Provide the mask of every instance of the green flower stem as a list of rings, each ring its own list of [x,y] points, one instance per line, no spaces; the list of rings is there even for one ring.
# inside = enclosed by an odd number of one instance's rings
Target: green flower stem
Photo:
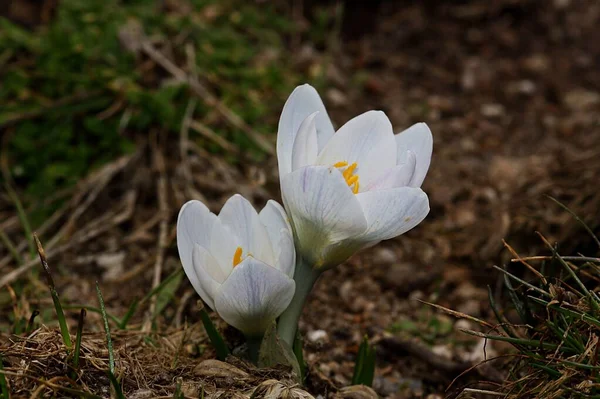
[[[279,319],[278,326],[278,333],[281,339],[285,341],[292,348],[294,341],[299,319],[301,315],[306,300],[314,285],[321,273],[313,268],[301,259],[298,259],[295,270],[294,277],[296,284],[296,288],[294,296],[289,306],[282,314]]]
[[[249,359],[253,364],[257,365],[258,363],[260,350],[263,338],[262,336],[252,336],[246,335],[246,341],[248,350],[247,351]]]

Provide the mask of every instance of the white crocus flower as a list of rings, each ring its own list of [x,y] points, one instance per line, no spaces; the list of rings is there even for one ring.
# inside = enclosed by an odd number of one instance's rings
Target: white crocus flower
[[[316,270],[323,270],[341,263],[358,250],[405,233],[420,223],[429,212],[428,197],[420,188],[429,168],[432,150],[432,134],[425,123],[418,123],[395,136],[388,117],[382,111],[370,111],[353,118],[335,132],[322,101],[315,89],[308,84],[296,88],[287,100],[280,118],[277,141],[277,152],[283,201],[294,230],[298,256],[302,262]]]
[[[240,195],[235,195],[226,202],[218,216],[210,212],[204,204],[195,200],[187,202],[180,210],[177,225],[177,241],[179,253],[185,272],[194,288],[208,306],[214,310],[229,324],[243,332],[247,337],[260,337],[271,324],[288,306],[295,292],[295,283],[293,277],[296,260],[292,232],[284,210],[276,201],[269,201],[259,215],[249,202]]]

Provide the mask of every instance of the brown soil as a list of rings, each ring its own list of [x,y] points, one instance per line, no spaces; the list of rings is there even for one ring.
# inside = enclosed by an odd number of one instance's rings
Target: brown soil
[[[502,362],[490,362],[470,370],[471,366],[508,350],[462,334],[458,328],[478,328],[470,322],[457,321],[418,301],[432,302],[490,320],[486,284],[490,284],[495,295],[500,296],[499,282],[490,265],[506,263],[511,257],[503,248],[503,238],[524,255],[544,253],[534,233],[537,229],[561,244],[562,253],[585,251],[590,241],[573,218],[544,196],[557,197],[598,231],[600,198],[596,184],[600,167],[600,72],[600,41],[593,39],[600,22],[600,4],[593,0],[518,1],[514,0],[431,2],[390,1],[360,10],[364,18],[376,22],[362,27],[350,1],[341,40],[333,40],[325,51],[302,44],[292,50],[298,59],[298,69],[310,74],[325,64],[328,88],[322,95],[337,126],[358,113],[374,108],[386,111],[398,132],[419,120],[428,122],[434,134],[434,157],[424,188],[431,200],[431,213],[423,223],[408,234],[353,257],[349,262],[321,276],[301,323],[309,369],[308,391],[324,395],[349,384],[360,339],[366,334],[379,344],[375,389],[384,398],[454,397],[466,386],[481,380],[490,382],[477,386],[489,388],[505,379]],[[179,150],[181,143],[169,143],[160,134],[140,143],[134,155],[118,160],[86,179],[72,192],[72,199],[41,232],[64,303],[97,305],[94,281],[99,280],[109,312],[121,318],[133,300],[146,294],[157,273],[163,279],[180,267],[175,246],[175,219],[180,205],[190,198],[205,199],[215,212],[230,195],[239,191],[260,206],[270,197],[278,197],[275,158],[266,165],[235,167],[190,143],[182,160]],[[126,378],[124,388],[127,398],[172,395],[178,376],[196,396],[200,384],[222,389],[214,380],[194,372],[194,364],[214,357],[198,318],[195,294],[186,279],[155,324],[152,343],[136,333],[116,332],[117,367]],[[21,339],[4,337],[6,370],[38,376],[64,375],[59,335],[54,327],[37,331],[26,346]],[[108,382],[100,371],[107,368],[100,315],[89,311],[84,329],[90,333],[83,361],[89,373],[82,380],[90,390],[106,397]],[[31,267],[18,276],[12,262],[0,259],[0,285],[29,280],[34,282],[26,297],[15,299],[13,306],[26,319],[34,309],[49,309],[52,303],[43,284],[33,277]],[[17,395],[25,395],[40,384],[34,380],[8,376]],[[139,309],[131,326],[152,331],[147,304]],[[1,226],[9,233],[17,231],[17,218],[9,215]],[[78,311],[68,310],[70,321],[75,325]],[[447,389],[454,378],[466,372]]]

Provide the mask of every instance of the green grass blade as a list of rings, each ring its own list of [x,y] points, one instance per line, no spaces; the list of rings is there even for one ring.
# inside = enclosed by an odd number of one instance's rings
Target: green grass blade
[[[550,367],[545,364],[543,364],[535,362],[531,362],[530,364],[531,366],[539,369],[544,371],[549,374],[554,378],[558,378],[562,376],[562,374],[558,371]]]
[[[61,333],[65,346],[70,349],[72,345],[67,323],[59,297],[58,293],[56,290],[53,278],[50,271],[45,252],[36,234],[33,235],[37,248],[38,254],[46,276],[47,284],[49,288],[54,305],[60,327]]]
[[[547,197],[554,202],[570,214],[571,214],[576,221],[581,224],[594,240],[599,248],[600,248],[600,241],[593,231],[580,217],[564,204],[559,201],[556,199],[550,196]]]
[[[495,265],[491,266],[498,270],[507,276],[514,280],[543,295],[549,298],[551,298],[551,294],[547,292],[515,276],[504,269]]]
[[[493,294],[490,286],[488,284],[488,299],[493,312],[495,316],[500,324],[501,328],[505,331],[507,335],[511,337],[515,337],[516,335],[509,329],[507,324],[503,317],[500,314],[497,308]]]
[[[365,336],[362,341],[358,352],[352,379],[352,385],[362,385],[371,386],[373,382],[376,362],[376,352],[374,347],[369,342],[367,336]]]
[[[503,276],[505,285],[507,288],[508,294],[522,322],[526,324],[532,324],[533,317],[526,301],[527,297],[520,298],[517,292],[513,287],[508,275],[504,274]]]
[[[119,382],[115,376],[114,373],[109,371],[108,374],[109,379],[113,388],[114,388],[115,396],[118,399],[126,399],[126,398],[123,393],[122,388]]]
[[[549,329],[554,333],[556,337],[561,343],[570,348],[575,352],[579,353],[583,353],[585,350],[585,348],[578,345],[567,333],[554,323],[550,320],[546,320],[545,322]]]
[[[370,387],[372,386],[374,378],[376,362],[376,348],[369,344],[367,348],[367,355],[366,360],[363,366],[363,374],[361,380],[361,384]]]
[[[3,361],[2,354],[0,354],[0,393],[2,394],[1,398],[5,399],[9,399],[10,398],[8,389],[8,385],[5,376],[3,372],[4,368],[3,365]]]
[[[15,335],[21,335],[26,329],[25,321],[23,317],[17,318],[16,313],[15,315],[15,319],[13,323],[12,324],[12,333]]]
[[[182,276],[184,272],[183,273],[183,269],[178,269],[166,278],[157,286],[153,289],[144,297],[139,301],[140,304],[145,302],[158,293],[168,284],[178,277]]]
[[[102,294],[99,285],[98,281],[96,281],[96,286],[97,296],[100,304],[100,308],[103,320],[105,333],[106,335],[107,346],[109,357],[109,370],[110,374],[114,378],[115,363],[114,358],[113,348],[109,325],[104,302]]]
[[[555,310],[568,316],[574,317],[589,323],[599,328],[600,328],[600,320],[590,316],[588,314],[582,313],[561,307],[538,298],[532,296],[528,296],[532,301],[551,309]]]
[[[366,347],[368,344],[365,336],[359,347],[359,351],[358,351],[352,378],[351,385],[358,385],[361,377],[364,364],[366,355]]]
[[[540,235],[542,239],[552,252],[553,255],[563,267],[567,272],[589,299],[590,304],[596,312],[600,312],[600,305],[597,303],[600,302],[600,298],[594,293],[590,292],[583,282],[579,278],[575,272],[568,264],[558,253],[555,247],[548,242],[545,238]]]
[[[562,352],[573,354],[575,353],[572,349],[563,347],[560,349],[558,345],[538,340],[520,338],[506,337],[504,336],[487,334],[471,330],[461,329],[466,334],[478,337],[494,340],[507,342],[513,344],[548,350],[554,350],[558,349]]]
[[[176,380],[176,387],[175,391],[173,395],[173,399],[184,399],[184,395],[182,391],[182,385],[183,381],[181,377],[178,377]]]
[[[121,321],[117,323],[120,329],[126,329],[128,323],[131,318],[135,313],[138,307],[139,303],[139,302],[136,298],[129,307],[128,310],[121,320]]]
[[[292,348],[297,360],[300,367],[300,378],[303,382],[306,375],[306,364],[304,360],[303,353],[303,340],[301,335],[299,331],[296,331],[296,336],[294,342],[293,348]]]
[[[588,370],[600,370],[600,366],[591,365],[577,362],[575,362],[561,359],[556,361],[559,364],[564,364],[569,366],[576,367]]]
[[[217,355],[217,359],[221,360],[225,360],[229,354],[229,349],[223,338],[219,332],[218,332],[208,314],[203,307],[200,311],[200,316],[205,329],[213,346],[215,350]]]
[[[175,273],[173,278],[169,280],[166,284],[160,284],[159,287],[161,287],[156,293],[156,298],[154,313],[152,316],[152,321],[156,320],[157,317],[161,314],[168,304],[172,303],[176,292],[178,288],[181,283],[183,277],[183,273],[179,272],[180,273]]]
[[[570,336],[581,350],[582,353],[585,352],[586,343],[588,338],[583,338],[580,331],[576,328],[574,329],[572,328],[568,331],[570,332]],[[558,313],[557,315],[562,323],[565,329],[569,329],[570,326],[576,324],[576,320],[571,319],[567,320],[566,316],[562,313]]]

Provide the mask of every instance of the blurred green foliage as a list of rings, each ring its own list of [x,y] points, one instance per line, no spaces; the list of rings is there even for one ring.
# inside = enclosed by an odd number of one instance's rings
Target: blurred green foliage
[[[391,325],[389,329],[393,334],[397,334],[406,337],[417,337],[424,342],[431,345],[435,344],[440,338],[447,337],[453,330],[453,321],[445,315],[432,314],[429,310],[416,313],[416,318],[403,317]]]
[[[0,17],[0,128],[6,128],[9,169],[16,182],[26,188],[27,196],[39,198],[76,182],[93,168],[133,149],[134,138],[154,130],[167,131],[176,138],[190,94],[186,86],[169,80],[169,75],[159,67],[145,64],[146,56],[128,53],[120,43],[118,33],[127,21],[134,19],[142,25],[147,36],[160,47],[163,42],[169,55],[183,69],[187,65],[186,44],[194,49],[196,68],[199,78],[210,86],[218,97],[257,131],[272,132],[284,98],[299,80],[291,72],[289,57],[282,57],[286,37],[296,29],[290,19],[267,2],[259,4],[240,0],[184,0],[180,9],[160,9],[160,1],[140,0],[61,0],[57,15],[49,25],[30,31]],[[194,114],[195,118],[207,120],[217,133],[260,158],[260,152],[244,134],[224,123],[200,100]],[[203,143],[210,150],[219,150],[209,143]]]

